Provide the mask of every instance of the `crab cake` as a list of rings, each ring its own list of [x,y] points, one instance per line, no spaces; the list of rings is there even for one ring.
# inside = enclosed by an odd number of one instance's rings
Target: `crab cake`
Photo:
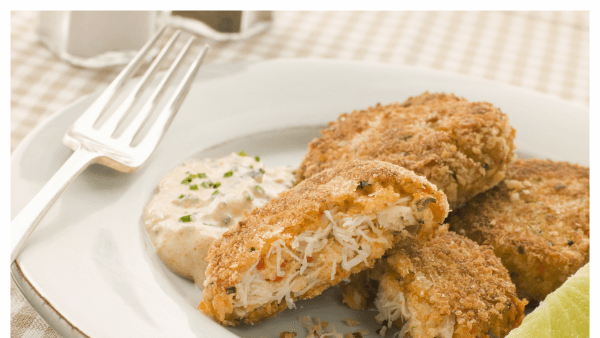
[[[532,300],[540,301],[557,288],[570,276],[589,261],[589,169],[565,162],[555,162],[548,160],[530,159],[517,161],[509,166],[507,178],[495,188],[475,198],[466,206],[451,214],[449,221],[451,228],[481,244],[492,245],[494,251],[508,270],[520,296]]]
[[[252,324],[274,315],[288,307],[293,309],[295,300],[315,297],[351,274],[373,266],[375,262],[405,234],[426,238],[435,235],[448,212],[447,197],[424,178],[396,165],[379,161],[350,161],[316,175],[279,195],[261,207],[255,209],[219,239],[215,240],[209,250],[203,299],[198,308],[223,325],[235,325],[242,321]]]
[[[389,327],[393,324],[401,328],[399,336],[403,337],[422,338],[504,337],[512,329],[520,325],[524,317],[524,308],[528,301],[518,298],[513,284],[508,273],[490,247],[480,246],[469,239],[449,231],[431,240],[418,240],[408,237],[399,242],[386,260],[388,268],[381,280],[375,304],[380,313],[375,318]]]
[[[509,125],[508,117],[490,103],[484,102],[471,102],[450,94],[431,94],[427,92],[419,96],[410,98],[403,103],[395,103],[385,106],[379,105],[360,111],[340,115],[337,121],[329,123],[330,127],[321,131],[322,136],[311,141],[302,163],[297,170],[297,181],[308,178],[321,171],[351,159],[380,160],[399,165],[425,177],[447,195],[451,209],[456,209],[474,196],[493,187],[504,178],[507,162],[513,159],[515,130]]]

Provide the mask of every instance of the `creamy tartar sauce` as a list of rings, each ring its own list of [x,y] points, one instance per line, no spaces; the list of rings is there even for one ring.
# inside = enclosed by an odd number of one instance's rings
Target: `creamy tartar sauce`
[[[238,223],[244,213],[262,205],[283,191],[292,187],[294,177],[292,167],[281,167],[274,169],[265,168],[259,157],[246,156],[243,152],[216,159],[198,159],[187,161],[173,170],[159,183],[156,193],[144,210],[143,221],[159,257],[172,271],[181,276],[192,280],[202,290],[207,264],[205,258],[212,241],[218,238],[231,226]]]

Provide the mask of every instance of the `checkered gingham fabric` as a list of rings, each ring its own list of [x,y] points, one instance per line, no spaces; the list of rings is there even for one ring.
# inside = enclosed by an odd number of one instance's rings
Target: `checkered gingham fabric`
[[[268,31],[243,41],[213,43],[204,64],[256,61],[277,58],[319,58],[369,61],[431,68],[479,77],[550,94],[583,106],[589,106],[589,12],[455,12],[347,11],[303,12],[275,12],[273,25]],[[122,65],[101,69],[88,69],[76,67],[60,60],[41,44],[36,34],[38,12],[11,12],[11,152],[15,149],[28,133],[52,114],[80,97],[102,89],[118,74]],[[58,336],[37,314],[12,283],[11,288],[11,337],[54,337]]]

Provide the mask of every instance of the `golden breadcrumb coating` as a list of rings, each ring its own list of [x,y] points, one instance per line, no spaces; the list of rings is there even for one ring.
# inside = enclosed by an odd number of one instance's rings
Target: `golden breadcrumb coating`
[[[452,337],[457,338],[490,338],[490,331],[497,337],[504,337],[512,329],[520,325],[524,317],[524,308],[528,301],[518,299],[514,285],[511,281],[508,272],[494,254],[490,247],[480,246],[468,239],[453,232],[448,231],[430,240],[416,240],[408,236],[394,247],[391,255],[386,260],[388,268],[381,281],[376,303],[380,312],[393,299],[404,299],[403,310],[409,314],[408,318],[398,317],[393,324],[399,327],[404,327],[407,336],[414,338]],[[387,319],[382,311],[376,318],[381,321]]]
[[[461,206],[474,196],[498,184],[504,177],[506,165],[513,157],[515,131],[509,124],[508,117],[490,103],[484,102],[471,102],[450,94],[431,94],[427,92],[419,96],[410,98],[403,103],[395,103],[384,106],[378,105],[364,110],[341,114],[336,121],[329,123],[330,127],[321,131],[322,136],[311,141],[306,154],[297,171],[297,182],[342,162],[353,159],[380,160],[396,164],[424,176],[446,194],[452,211]]]
[[[207,257],[208,265],[202,301],[199,306],[202,311],[223,325],[237,325],[240,321],[254,323],[274,315],[293,304],[295,300],[315,297],[331,286],[337,284],[351,274],[372,266],[401,236],[410,233],[426,238],[435,235],[448,212],[446,196],[423,178],[401,167],[381,161],[351,161],[315,175],[256,209],[212,244]],[[353,218],[372,219],[371,227],[363,226],[362,230],[356,230],[362,236],[354,248],[363,251],[364,260],[353,266],[344,268],[343,256],[352,250],[342,245],[345,229],[341,223]],[[264,288],[279,294],[287,284],[289,287],[286,298],[252,303],[247,299],[260,296],[270,300],[271,291],[265,296]],[[309,257],[302,255],[301,249],[308,250],[308,244],[296,245],[302,237],[307,242],[312,239],[323,244]],[[410,213],[392,220],[389,211],[401,209]],[[264,289],[252,289],[250,293],[243,291],[258,285]],[[403,228],[395,227],[392,223],[405,224]],[[333,217],[338,224],[333,228]],[[317,234],[322,235],[321,240],[317,241]],[[300,266],[297,260],[302,260],[304,265]],[[315,238],[306,239],[310,235]]]
[[[457,232],[470,238],[481,244],[491,245],[497,255],[508,270],[520,296],[532,300],[540,301],[557,288],[570,276],[589,261],[589,169],[575,164],[535,159],[520,159],[510,165],[505,180],[495,188],[475,198],[464,207],[451,214],[449,221],[451,228]]]

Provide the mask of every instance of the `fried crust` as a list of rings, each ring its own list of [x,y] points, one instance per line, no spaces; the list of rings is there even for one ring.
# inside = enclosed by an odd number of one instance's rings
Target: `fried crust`
[[[376,212],[397,201],[402,194],[412,196],[415,204],[424,198],[436,200],[426,205],[419,215],[429,212],[433,216],[432,220],[421,225],[419,237],[429,237],[435,235],[446,216],[449,208],[445,195],[424,178],[396,165],[379,161],[351,161],[320,173],[284,192],[261,207],[255,209],[234,227],[227,231],[221,238],[214,241],[207,256],[208,265],[202,302],[199,307],[202,311],[224,325],[237,325],[241,319],[251,324],[274,315],[285,308],[285,302],[267,304],[254,310],[242,319],[233,314],[232,295],[227,294],[226,289],[241,282],[243,274],[260,260],[268,253],[273,242],[282,239],[289,248],[297,235],[310,230],[316,230],[325,211],[337,207],[349,215],[358,215]],[[310,298],[318,295],[327,288],[338,283],[352,273],[356,273],[368,267],[363,262],[349,270],[336,275],[334,281],[324,277],[325,282],[317,285],[302,295],[299,299]],[[373,266],[376,259],[380,257],[395,241],[396,236],[389,230],[386,235],[389,240],[387,246],[373,244],[373,253],[379,253],[368,259],[368,266]],[[360,188],[362,182],[369,182]],[[315,264],[320,264],[315,257]]]
[[[484,102],[471,102],[451,94],[426,92],[418,97],[411,97],[402,103],[395,103],[384,106],[379,104],[364,110],[341,114],[336,121],[329,123],[330,128],[321,130],[322,136],[310,142],[307,153],[297,171],[297,182],[344,161],[352,159],[381,160],[399,165],[425,177],[447,195],[450,206],[453,210],[461,206],[474,196],[493,187],[504,178],[506,163],[513,159],[515,130],[509,125],[508,117],[490,103]]]
[[[420,337],[431,336],[426,332],[445,320],[443,318],[454,314],[455,322],[453,338],[462,338],[489,337],[489,330],[499,337],[503,337],[520,324],[524,317],[524,308],[528,301],[518,298],[513,284],[506,269],[494,254],[491,247],[483,246],[453,232],[449,231],[428,241],[406,238],[396,245],[387,261],[388,269],[381,281],[380,288],[384,288],[388,294],[394,295],[402,291],[413,310],[409,331],[412,337]],[[401,326],[401,319],[395,323]]]
[[[509,165],[507,179],[493,189],[475,198],[464,207],[451,214],[448,220],[452,229],[482,244],[491,245],[495,253],[510,272],[520,297],[540,301],[557,288],[570,276],[589,261],[589,168],[565,162],[534,159],[525,160],[521,159]]]

